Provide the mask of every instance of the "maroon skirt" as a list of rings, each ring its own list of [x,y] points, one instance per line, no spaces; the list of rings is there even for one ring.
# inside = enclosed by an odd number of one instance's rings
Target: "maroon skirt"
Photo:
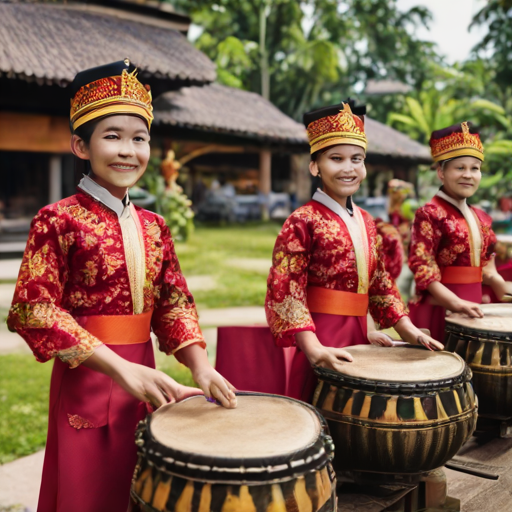
[[[136,460],[136,448],[134,437],[137,424],[147,415],[146,404],[136,399],[105,375],[83,366],[73,369],[56,358],[54,364],[50,389],[50,404],[48,434],[38,508],[38,512],[126,512],[129,504],[129,492]],[[109,345],[109,348],[127,360],[155,368],[152,342],[126,345]]]
[[[321,313],[312,313],[312,317],[315,324],[317,336],[322,345],[329,347],[342,348],[354,345],[365,344],[369,344],[367,336],[367,316],[344,316]],[[305,401],[311,403],[312,396],[317,383],[317,380],[313,370],[308,360],[302,351],[297,350],[294,355],[291,366],[290,374],[287,387],[287,396]]]

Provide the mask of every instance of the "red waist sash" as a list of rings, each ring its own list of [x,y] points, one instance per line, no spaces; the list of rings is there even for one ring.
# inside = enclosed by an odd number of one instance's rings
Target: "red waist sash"
[[[81,316],[75,317],[77,323],[105,344],[118,345],[138,344],[147,342],[150,338],[150,334],[151,320],[153,311],[151,310],[145,313],[134,315],[101,315]]]
[[[317,313],[323,313],[341,316],[366,316],[368,311],[369,299],[368,294],[364,294],[335,290],[323,288],[324,287],[309,286],[307,289],[307,301],[310,312]]]
[[[446,284],[470,284],[482,282],[482,267],[463,267],[451,266],[441,269],[441,283]]]

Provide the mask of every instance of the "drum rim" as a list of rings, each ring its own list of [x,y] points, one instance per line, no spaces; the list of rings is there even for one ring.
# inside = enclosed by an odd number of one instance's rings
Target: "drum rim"
[[[449,320],[449,317],[446,317],[445,332],[450,333],[468,335],[474,338],[482,338],[482,341],[498,341],[506,343],[512,343],[512,332],[507,332],[484,329],[479,329],[465,326]]]
[[[292,398],[274,394],[243,392],[236,392],[237,396],[263,396],[284,399],[298,404],[309,409],[320,422],[320,430],[317,440],[297,451],[268,457],[234,458],[207,456],[184,451],[162,445],[154,436],[151,430],[152,414],[147,416],[139,428],[138,437],[142,442],[138,443],[140,451],[144,451],[147,460],[162,471],[184,478],[223,483],[234,482],[246,484],[250,482],[259,483],[270,481],[286,480],[313,471],[320,470],[332,460],[334,448],[331,438],[328,434],[328,427],[326,421],[316,408],[311,405]],[[262,476],[268,476],[267,480],[262,480]],[[191,396],[185,400],[196,398]]]
[[[471,381],[472,376],[472,372],[468,364],[457,354],[453,354],[461,359],[464,364],[463,370],[458,376],[432,381],[418,381],[407,383],[403,383],[392,381],[380,381],[360,378],[352,376],[347,376],[333,370],[314,366],[314,371],[318,378],[331,384],[341,384],[347,387],[361,391],[368,391],[393,395],[418,395],[427,392],[435,392],[447,387],[453,387]]]

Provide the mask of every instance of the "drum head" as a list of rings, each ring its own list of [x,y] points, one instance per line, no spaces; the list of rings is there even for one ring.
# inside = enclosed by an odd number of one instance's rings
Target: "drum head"
[[[484,304],[480,306],[485,315],[484,318],[470,318],[465,315],[459,313],[455,313],[446,317],[446,322],[451,324],[463,326],[463,327],[480,331],[493,332],[508,334],[512,333],[512,304]]]
[[[354,361],[345,363],[341,375],[370,381],[385,382],[413,383],[429,381],[439,381],[460,376],[465,368],[465,363],[459,355],[448,352],[436,352],[410,347],[384,347],[369,345],[358,345],[343,348],[352,354]]]
[[[176,404],[169,404],[161,407],[152,415],[151,431],[156,441],[165,446],[178,451],[200,454],[206,456],[239,459],[261,458],[297,452],[316,442],[320,435],[322,426],[314,411],[296,401],[274,396],[247,395],[238,397],[238,405],[236,409],[229,409],[207,402],[203,396],[192,397]]]

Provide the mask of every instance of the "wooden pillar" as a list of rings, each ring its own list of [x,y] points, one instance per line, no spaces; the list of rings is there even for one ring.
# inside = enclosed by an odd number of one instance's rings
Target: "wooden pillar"
[[[259,180],[259,191],[260,193],[262,220],[269,220],[269,195],[271,191],[271,152],[267,149],[261,149],[259,156],[259,169],[260,173]]]
[[[53,155],[49,161],[49,204],[54,203],[62,199],[62,160],[61,156],[57,155]]]

